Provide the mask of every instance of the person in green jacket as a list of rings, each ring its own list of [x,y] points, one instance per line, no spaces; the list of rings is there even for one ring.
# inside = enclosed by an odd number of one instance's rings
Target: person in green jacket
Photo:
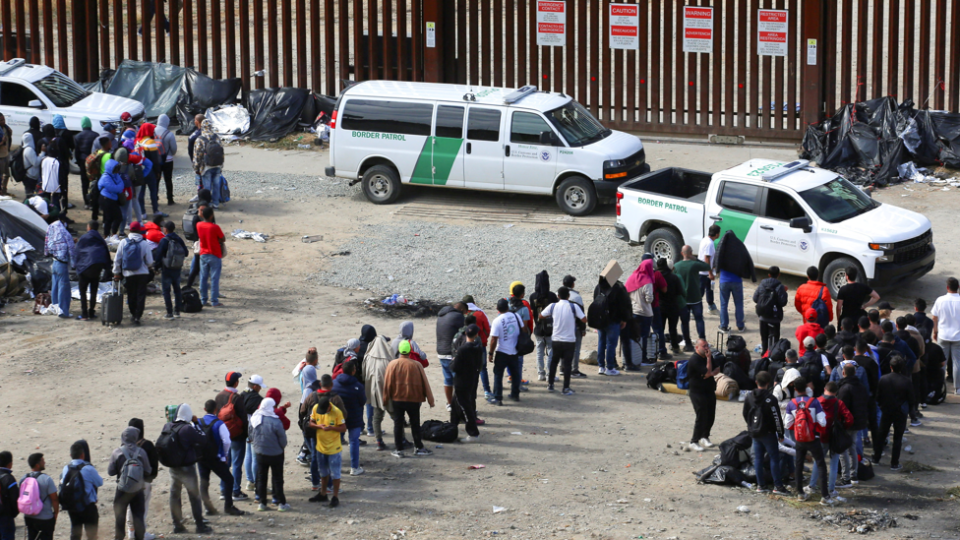
[[[684,352],[693,352],[693,342],[690,335],[690,315],[693,314],[696,324],[699,339],[705,339],[705,325],[703,315],[703,307],[700,284],[700,271],[707,271],[710,280],[714,279],[711,267],[707,263],[697,260],[690,245],[684,245],[681,250],[682,260],[674,264],[674,272],[680,279],[683,285],[683,295],[687,303],[681,313],[681,321],[682,333],[685,341]]]

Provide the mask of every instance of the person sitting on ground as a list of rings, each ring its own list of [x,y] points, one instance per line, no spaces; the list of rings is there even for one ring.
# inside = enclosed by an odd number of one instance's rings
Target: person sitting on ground
[[[774,386],[773,394],[781,404],[791,400],[796,397],[805,395],[813,398],[813,388],[807,385],[806,381],[802,377],[798,369],[790,368],[785,371],[782,381]],[[802,385],[798,386],[797,381],[802,381]]]
[[[144,236],[147,241],[153,243],[154,245],[158,245],[165,235],[163,228],[164,215],[161,213],[155,213],[151,218],[151,220],[144,225],[145,232]]]
[[[788,349],[784,355],[784,363],[774,374],[774,379],[776,383],[780,383],[783,379],[787,370],[792,369],[799,369],[799,357],[796,350]]]
[[[43,192],[42,188],[38,186],[35,194],[31,196],[26,200],[26,204],[38,214],[49,224],[53,223],[57,219],[54,215],[59,216],[59,210],[52,206],[49,195]]]

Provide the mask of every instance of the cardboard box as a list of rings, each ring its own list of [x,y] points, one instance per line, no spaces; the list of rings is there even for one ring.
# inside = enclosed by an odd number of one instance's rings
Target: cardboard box
[[[623,271],[619,264],[616,260],[610,260],[599,276],[606,279],[609,285],[612,286],[618,281],[623,274]]]

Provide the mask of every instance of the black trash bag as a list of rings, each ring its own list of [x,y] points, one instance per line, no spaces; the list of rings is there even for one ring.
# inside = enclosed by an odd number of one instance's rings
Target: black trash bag
[[[437,420],[426,420],[421,427],[421,437],[426,440],[441,443],[450,443],[458,440],[458,429],[457,425],[449,422],[444,422]]]
[[[32,291],[36,294],[43,292],[49,293],[52,287],[52,264],[54,260],[52,256],[44,257],[30,256],[30,254],[37,252],[26,252],[27,258],[22,266],[14,264],[12,265],[18,272],[30,274]]]
[[[306,89],[283,87],[285,88],[272,88],[250,91],[246,106],[251,116],[251,130],[245,135],[249,140],[274,142],[285,136],[294,130],[301,119],[304,107],[312,96],[312,92]]]
[[[799,158],[815,162],[819,164],[823,161],[826,156],[825,147],[827,137],[825,132],[819,127],[815,125],[810,125],[805,133],[802,142],[802,151]]]
[[[754,466],[752,462],[746,463],[740,467],[739,472],[743,479],[743,481],[753,484],[757,483],[757,478]]]
[[[740,471],[733,467],[721,465],[714,465],[697,473],[698,483],[706,484],[740,486],[744,479]]]
[[[940,161],[949,168],[960,169],[960,114],[937,111],[929,112],[929,114],[937,140]]]
[[[179,126],[178,134],[189,135],[196,129],[193,119],[196,115],[204,113],[208,108],[238,103],[242,89],[242,81],[238,78],[215,80],[192,69],[187,69],[184,76],[179,97],[176,106],[176,115]]]
[[[920,144],[904,162],[908,161],[912,161],[918,166],[927,166],[935,164],[942,160],[940,156],[941,152],[938,142],[938,137],[935,127],[935,122],[932,117],[933,113],[927,109],[920,111],[912,111],[913,115],[912,118],[916,123],[917,134],[919,139]]]
[[[882,166],[878,169],[873,177],[873,183],[883,186],[896,182],[899,178],[899,174],[898,167],[904,163],[911,161],[910,153],[902,139],[898,139],[894,141],[884,141],[880,143],[882,158]]]
[[[121,96],[137,100],[144,104],[145,108],[144,117],[150,119],[155,119],[161,114],[173,114],[181,92],[182,82],[186,70],[181,67],[168,64],[123,60],[110,82],[104,89],[104,93]]]
[[[719,447],[720,455],[720,464],[736,468],[740,468],[744,463],[753,461],[750,455],[753,443],[752,439],[746,430],[734,437],[726,440],[720,443]]]
[[[848,138],[857,156],[856,164],[868,168],[874,167],[878,168],[882,165],[880,144],[883,139],[879,130],[869,125],[861,123],[857,123],[852,126]]]

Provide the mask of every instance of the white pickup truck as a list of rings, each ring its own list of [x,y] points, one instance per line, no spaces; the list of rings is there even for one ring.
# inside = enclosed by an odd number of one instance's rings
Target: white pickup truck
[[[679,260],[681,247],[686,243],[696,250],[710,225],[718,224],[724,232],[731,230],[746,244],[757,267],[779,266],[784,273],[804,276],[808,267],[816,265],[834,297],[846,279],[846,267],[859,267],[860,279],[877,288],[889,288],[921,277],[933,268],[936,254],[930,221],[921,214],[875,201],[860,189],[835,173],[810,166],[803,160],[786,163],[762,159],[756,159],[714,174],[676,168],[668,168],[649,173],[619,187],[617,195],[616,237],[635,245],[644,242],[645,250],[658,258]]]

